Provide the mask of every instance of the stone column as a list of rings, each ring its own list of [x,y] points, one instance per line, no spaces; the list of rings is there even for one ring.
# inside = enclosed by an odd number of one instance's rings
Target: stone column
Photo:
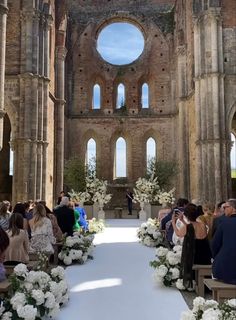
[[[3,120],[5,112],[4,111],[4,92],[5,72],[5,58],[6,38],[6,25],[8,8],[7,7],[7,0],[0,0],[0,150],[2,149],[3,139]]]
[[[65,103],[64,96],[64,89],[65,67],[65,59],[67,51],[64,46],[58,46],[56,49],[56,97],[57,99],[55,107],[55,129],[56,127],[55,138],[56,143],[55,145],[56,151],[55,168],[56,166],[55,175],[56,181],[55,190],[58,195],[63,188],[64,164],[64,107]]]

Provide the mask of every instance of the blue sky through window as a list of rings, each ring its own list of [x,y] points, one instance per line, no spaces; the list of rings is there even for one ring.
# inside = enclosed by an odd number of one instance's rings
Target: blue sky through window
[[[116,167],[115,165],[116,172],[115,176],[116,178],[121,177],[125,177],[127,176],[126,171],[126,143],[124,139],[124,138],[121,137],[117,139],[116,144],[116,152],[115,157],[116,155],[116,162],[115,160]]]
[[[100,33],[98,37],[97,44],[97,49],[103,59],[112,64],[119,65],[128,64],[132,62],[138,58],[141,54],[144,48],[144,38],[142,32],[135,26],[133,24],[121,22],[116,22],[118,23],[113,23],[105,27]]]
[[[148,83],[144,83],[142,87],[142,108],[149,108],[149,88],[147,84]]]
[[[100,109],[101,105],[101,90],[99,85],[97,83],[95,86],[94,84],[93,91],[93,109]]]

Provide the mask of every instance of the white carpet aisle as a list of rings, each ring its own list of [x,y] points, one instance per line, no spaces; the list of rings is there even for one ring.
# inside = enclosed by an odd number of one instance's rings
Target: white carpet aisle
[[[152,277],[153,269],[149,267],[149,261],[154,259],[154,255],[155,249],[142,246],[137,242],[136,233],[136,229],[140,224],[140,220],[125,220],[106,220],[107,227],[104,233],[96,235],[94,253],[94,260],[90,260],[83,265],[75,265],[67,268],[66,273],[70,288],[70,301],[60,312],[56,320],[168,320],[179,320],[181,312],[188,309],[186,304],[178,290],[167,288],[161,288],[155,287]]]

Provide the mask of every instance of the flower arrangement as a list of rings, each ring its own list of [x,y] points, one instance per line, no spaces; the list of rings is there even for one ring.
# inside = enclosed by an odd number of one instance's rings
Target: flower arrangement
[[[174,285],[179,278],[180,274],[180,264],[181,260],[182,246],[178,245],[177,245],[171,250],[161,246],[160,247],[156,249],[156,254],[157,260],[151,261],[150,264],[151,267],[155,268],[154,277],[155,282],[162,285],[166,286],[170,286]]]
[[[92,201],[96,202],[100,205],[98,206],[102,206],[110,201],[112,196],[111,194],[107,194],[107,184],[108,184],[106,180],[102,180],[97,178],[87,178],[86,181],[86,186],[88,191],[92,196]]]
[[[105,226],[104,221],[101,219],[97,220],[96,218],[93,218],[87,222],[89,223],[88,226],[88,231],[90,234],[94,234],[103,232],[105,228]]]
[[[156,177],[155,179],[152,175],[149,179],[145,178],[139,178],[136,182],[136,186],[134,189],[134,201],[136,201],[140,203],[148,203],[152,201],[156,196],[159,190],[159,187],[158,182]]]
[[[137,235],[140,240],[140,242],[147,246],[151,247],[155,247],[159,245],[163,242],[163,234],[160,232],[159,227],[159,221],[158,223],[157,219],[153,219],[149,218],[147,221],[147,222],[141,224],[140,228],[137,231]]]
[[[91,255],[93,248],[92,242],[94,238],[93,235],[84,235],[76,233],[73,234],[75,235],[67,237],[64,241],[61,252],[58,254],[58,258],[63,261],[64,265],[71,265],[73,261],[82,264],[86,262],[88,258],[93,259],[92,255]]]
[[[162,205],[167,204],[174,204],[175,200],[174,196],[175,188],[171,189],[169,192],[163,191],[159,191],[155,197],[154,200],[155,201],[160,202],[158,203]]]
[[[87,191],[83,192],[77,192],[72,189],[71,192],[67,193],[70,195],[72,201],[74,201],[81,204],[90,200],[91,196]]]
[[[65,280],[65,276],[64,269],[60,266],[51,270],[50,275],[42,271],[29,271],[25,264],[19,264],[14,268],[14,272],[10,279],[14,295],[5,299],[0,307],[0,318],[6,320],[12,320],[16,319],[23,320],[37,320],[49,318],[55,318],[60,310],[60,306],[68,301],[68,286]]]
[[[211,319],[218,320],[235,320],[236,318],[236,299],[232,299],[224,302],[225,303],[219,304],[217,301],[213,300],[206,300],[202,297],[198,297],[194,299],[193,304],[193,309],[191,310],[182,312],[181,316],[181,320],[207,320]]]

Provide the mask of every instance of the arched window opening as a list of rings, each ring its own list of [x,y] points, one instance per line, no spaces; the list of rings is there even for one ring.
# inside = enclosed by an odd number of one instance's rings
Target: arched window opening
[[[149,87],[147,83],[144,83],[142,86],[142,96],[141,98],[142,102],[142,106],[143,110],[145,108],[149,108]]]
[[[121,83],[120,83],[117,88],[117,104],[116,102],[117,109],[124,107],[125,107],[125,86]]]
[[[95,177],[96,175],[96,144],[95,140],[91,138],[88,142],[87,145],[87,153],[86,158],[87,172],[88,176]]]
[[[115,178],[127,177],[126,166],[126,142],[124,138],[121,137],[117,139],[115,149]]]
[[[150,137],[147,141],[146,144],[146,164],[147,172],[153,171],[152,170],[154,165],[156,161],[156,143],[154,139]]]
[[[13,176],[14,168],[14,153],[12,149],[10,147],[9,156],[9,175],[12,176]]]
[[[96,84],[95,84],[93,88],[93,109],[100,109],[101,107],[101,90],[100,85]]]
[[[231,178],[236,178],[236,138],[234,134],[232,132],[231,135],[231,145],[232,143],[230,155],[231,169]]]

